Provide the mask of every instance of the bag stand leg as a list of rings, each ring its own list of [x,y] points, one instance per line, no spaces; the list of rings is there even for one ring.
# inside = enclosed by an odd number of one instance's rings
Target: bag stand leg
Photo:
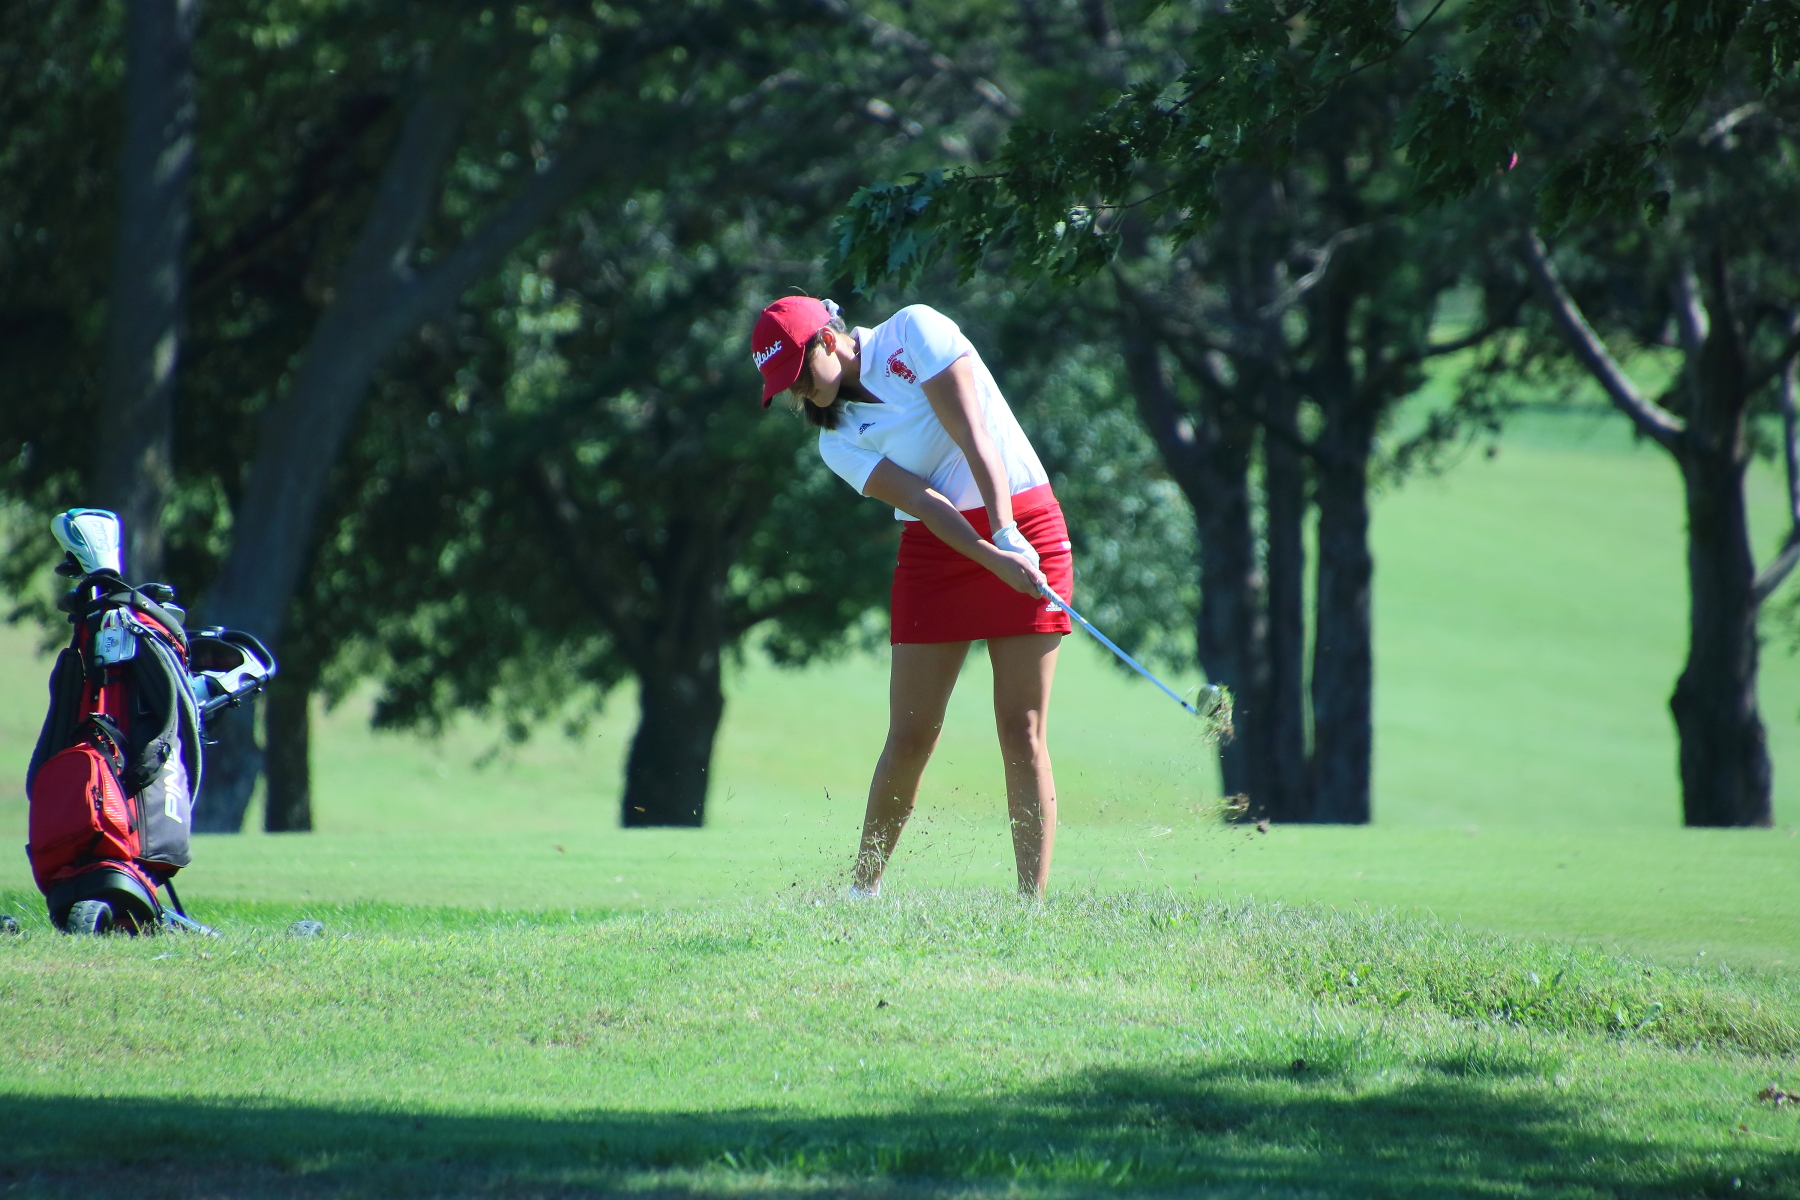
[[[218,937],[217,931],[193,920],[185,912],[171,881],[165,880],[162,885],[169,895],[171,904],[163,913],[164,921],[169,924],[185,931],[206,936]]]

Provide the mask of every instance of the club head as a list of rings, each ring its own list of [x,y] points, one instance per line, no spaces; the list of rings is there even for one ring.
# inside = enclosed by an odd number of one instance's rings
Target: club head
[[[101,570],[123,573],[122,525],[117,515],[107,510],[91,509],[71,509],[52,518],[53,532],[58,542],[77,561],[86,575]]]

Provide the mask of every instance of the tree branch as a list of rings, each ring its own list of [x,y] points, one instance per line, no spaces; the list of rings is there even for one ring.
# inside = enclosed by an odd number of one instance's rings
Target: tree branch
[[[415,97],[405,116],[399,141],[381,179],[376,197],[348,262],[353,268],[340,279],[340,286],[354,288],[414,277],[410,259],[415,242],[438,197],[440,172],[453,153],[467,107],[463,89],[444,79]]]
[[[1749,373],[1746,385],[1747,392],[1753,392],[1771,380],[1790,371],[1800,354],[1800,329],[1795,329],[1776,355],[1765,365]]]
[[[1387,222],[1391,218],[1383,217],[1378,220],[1342,229],[1333,234],[1321,248],[1302,252],[1314,262],[1313,268],[1291,284],[1259,311],[1257,316],[1266,319],[1284,312],[1321,282],[1327,275],[1336,252],[1344,246],[1359,239]]]
[[[1673,305],[1681,347],[1690,364],[1697,364],[1709,331],[1710,324],[1701,294],[1696,272],[1691,258],[1684,255],[1672,285]]]
[[[1358,392],[1359,398],[1366,403],[1370,397],[1377,396],[1401,370],[1429,359],[1457,352],[1483,343],[1514,323],[1525,299],[1524,292],[1519,292],[1504,313],[1492,317],[1479,329],[1462,337],[1443,343],[1430,343],[1398,355],[1381,363],[1378,369],[1368,373]]]
[[[732,611],[723,623],[729,637],[735,639],[759,624],[798,612],[823,601],[829,603],[834,598],[829,594],[813,589],[808,589],[800,592],[790,593],[778,600],[757,609],[740,603],[732,605]]]
[[[604,170],[617,167],[627,174],[642,162],[641,147],[625,139],[617,128],[604,126],[589,131],[480,226],[435,267],[413,276],[393,300],[393,315],[407,329],[451,307],[469,287],[487,275],[537,226],[578,194]]]
[[[859,26],[870,36],[871,43],[877,46],[892,45],[906,53],[920,72],[948,73],[966,83],[985,104],[1010,119],[1017,119],[1023,111],[990,81],[965,70],[944,54],[934,51],[929,43],[910,32],[862,12],[845,0],[814,0],[818,8],[839,20]]]
[[[1575,354],[1607,394],[1615,406],[1625,413],[1641,432],[1672,451],[1683,438],[1686,430],[1682,423],[1644,398],[1603,344],[1565,288],[1535,230],[1519,239],[1525,264],[1538,285],[1552,317],[1565,336]]]
[[[585,525],[592,515],[583,513],[577,499],[570,494],[556,466],[537,459],[523,466],[518,475],[541,515],[557,532],[558,540],[576,551],[556,556],[556,565],[584,595],[587,606],[616,640],[623,654],[629,658],[632,648],[641,644],[641,631],[613,599],[619,594],[618,585],[599,569],[593,549],[585,535]]]
[[[1796,528],[1789,536],[1778,554],[1756,577],[1752,586],[1753,603],[1759,606],[1779,587],[1800,561],[1800,528]]]
[[[1800,561],[1800,401],[1796,398],[1800,387],[1800,366],[1790,354],[1781,376],[1779,391],[1779,405],[1783,421],[1785,466],[1791,529],[1778,555],[1757,575],[1753,585],[1754,604],[1760,605],[1775,591]],[[1790,331],[1800,336],[1800,314],[1789,318]]]
[[[1480,329],[1463,337],[1442,343],[1432,343],[1409,355],[1415,362],[1454,353],[1480,345],[1511,324],[1517,312],[1516,308],[1507,317],[1494,319]]]
[[[329,205],[347,187],[359,183],[367,173],[354,159],[355,142],[394,107],[395,97],[385,91],[364,91],[346,99],[334,121],[302,159],[288,192],[192,267],[192,294],[197,298],[232,279],[288,240],[300,225]]]
[[[1341,75],[1331,84],[1332,89],[1365,70],[1392,60],[1434,19],[1445,4],[1447,0],[1437,0],[1429,12],[1414,26],[1407,30],[1404,37],[1388,53],[1360,64]]]
[[[1158,351],[1161,342],[1145,308],[1139,304],[1137,294],[1115,264],[1112,273],[1118,293],[1125,302],[1118,311],[1123,353],[1139,416],[1156,443],[1173,478],[1189,493],[1199,486],[1197,482],[1203,456],[1199,431],[1179,400],[1162,367]]]

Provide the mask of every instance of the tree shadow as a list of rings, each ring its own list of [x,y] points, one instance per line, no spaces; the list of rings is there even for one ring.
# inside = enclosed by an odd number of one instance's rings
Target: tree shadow
[[[766,1195],[902,1196],[1203,1194],[1208,1196],[1359,1197],[1800,1197],[1800,1152],[1745,1138],[1722,1151],[1667,1146],[1608,1129],[1563,1092],[1525,1086],[1503,1094],[1473,1079],[1506,1074],[1449,1062],[1401,1085],[1301,1069],[1246,1066],[1086,1071],[1036,1091],[829,1115],[770,1109],[705,1112],[591,1111],[557,1116],[469,1115],[270,1103],[73,1097],[0,1096],[0,1192],[13,1197],[286,1197],[343,1200],[368,1196],[507,1197]]]

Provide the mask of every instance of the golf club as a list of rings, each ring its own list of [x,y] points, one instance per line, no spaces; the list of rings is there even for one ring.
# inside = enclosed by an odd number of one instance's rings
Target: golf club
[[[1215,710],[1222,690],[1218,685],[1207,685],[1200,691],[1207,704],[1204,711],[1184,699],[1096,628],[1046,585],[1040,585],[1039,590],[1048,601],[1065,612],[1081,627],[1126,664],[1150,681],[1190,713],[1198,717],[1204,717]]]

